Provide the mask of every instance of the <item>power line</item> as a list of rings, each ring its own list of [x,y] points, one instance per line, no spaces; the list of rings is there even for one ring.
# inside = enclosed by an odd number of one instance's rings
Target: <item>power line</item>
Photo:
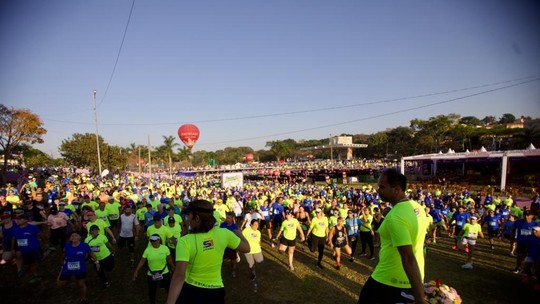
[[[314,130],[349,124],[351,123],[378,118],[415,110],[434,106],[442,104],[448,103],[473,97],[521,85],[533,82],[540,80],[540,78],[533,79],[514,84],[509,85],[480,92],[459,97],[432,103],[426,105],[413,107],[401,110],[365,117],[358,119],[337,123],[319,126],[297,130],[278,133],[262,136],[232,140],[210,143],[200,143],[199,146],[203,145],[202,146],[214,144],[222,144],[242,141],[246,141],[267,138],[286,135],[304,132]]]
[[[527,80],[533,78],[538,78],[540,75],[531,76],[525,77],[493,83],[480,85],[458,89],[432,93],[423,94],[419,95],[367,102],[355,104],[330,107],[277,113],[262,114],[258,115],[244,116],[229,118],[212,119],[208,120],[190,121],[192,123],[211,123],[218,122],[242,120],[263,118],[310,113],[325,111],[330,111],[356,107],[380,104],[429,97],[471,90],[504,84]],[[101,125],[114,126],[148,126],[171,125],[177,125],[183,122],[164,122],[162,123],[101,123]],[[91,123],[47,119],[54,122],[87,125],[91,125]]]
[[[135,0],[133,0],[132,3],[127,22],[125,28],[120,46],[117,55],[113,69],[111,74],[105,91],[103,97],[102,97],[100,102],[98,105],[98,107],[103,103],[105,99],[109,89],[116,70],[117,66],[124,43],[129,26],[132,14],[134,8]]]

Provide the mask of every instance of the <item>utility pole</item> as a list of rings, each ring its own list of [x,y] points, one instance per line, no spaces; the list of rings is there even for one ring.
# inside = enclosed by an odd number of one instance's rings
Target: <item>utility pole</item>
[[[150,135],[148,135],[148,159],[149,173],[149,177],[151,180],[152,176],[151,161],[151,152],[150,139]]]
[[[331,150],[331,167],[333,170],[333,143],[332,136],[330,133],[330,140],[329,142]]]
[[[98,164],[99,174],[101,174],[102,170],[100,152],[99,141],[98,122],[97,118],[96,101],[96,90],[94,90],[93,93],[93,104],[94,114],[96,133],[96,142],[97,148]]]
[[[142,166],[141,161],[141,148],[139,144],[138,149],[138,164],[139,174],[139,178],[141,175]]]

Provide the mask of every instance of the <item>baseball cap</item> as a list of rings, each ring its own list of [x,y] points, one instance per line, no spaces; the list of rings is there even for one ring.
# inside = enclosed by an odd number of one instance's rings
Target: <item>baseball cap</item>
[[[288,208],[286,211],[285,209],[285,213],[286,215],[291,214],[291,212]]]
[[[64,205],[66,205],[66,203],[62,201],[60,203],[59,201],[59,206]]]
[[[175,222],[175,218],[173,216],[169,216],[168,221],[169,222]]]
[[[155,221],[159,221],[163,219],[162,218],[161,215],[157,214],[156,213],[153,217],[154,222]]]
[[[536,226],[532,228],[533,230],[540,231],[540,226]]]
[[[154,234],[152,235],[151,235],[149,239],[150,241],[154,241],[161,240],[160,236],[158,235],[160,234]]]
[[[479,219],[475,216],[473,216],[469,219],[473,220],[477,220]]]
[[[323,211],[319,208],[316,208],[315,210],[316,212],[320,212]]]

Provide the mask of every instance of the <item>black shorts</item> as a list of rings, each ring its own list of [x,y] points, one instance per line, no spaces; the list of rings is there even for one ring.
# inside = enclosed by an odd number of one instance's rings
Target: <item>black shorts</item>
[[[120,235],[118,242],[118,247],[121,248],[125,247],[127,245],[129,252],[134,252],[135,242],[134,237],[121,237]]]
[[[223,259],[228,260],[236,260],[237,258],[237,252],[238,251],[228,248],[227,247],[224,253]]]
[[[326,237],[319,237],[312,234],[311,235],[311,243],[310,250],[313,252],[315,252],[319,246],[323,246],[324,247],[326,243]]]
[[[86,279],[86,271],[85,273],[73,274],[61,274],[59,278],[60,281],[68,281],[73,275],[78,280]]]
[[[270,229],[271,229],[270,223],[266,220],[262,219],[260,221],[260,226],[259,224],[260,229],[265,229],[263,228]]]
[[[527,253],[527,243],[525,242],[517,242],[516,250],[516,254],[519,255],[526,255]]]
[[[39,247],[30,251],[22,252],[21,253],[24,264],[27,265],[32,264],[39,261],[43,258],[43,255],[41,247]]]
[[[280,244],[283,245],[290,247],[295,247],[296,241],[296,239],[291,240],[287,239],[284,237],[283,236],[280,240]]]
[[[370,276],[361,290],[359,298],[357,304],[385,303],[408,303],[409,301],[400,294],[404,291],[410,293],[410,289],[402,289],[383,284],[376,281]]]
[[[497,230],[488,230],[488,238],[493,238],[497,236],[499,231]]]
[[[175,303],[202,303],[225,304],[225,287],[215,288],[203,288],[194,286],[187,283],[184,283],[182,290]]]

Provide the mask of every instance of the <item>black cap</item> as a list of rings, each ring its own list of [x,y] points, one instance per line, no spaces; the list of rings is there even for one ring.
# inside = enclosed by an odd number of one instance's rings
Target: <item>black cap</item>
[[[175,222],[175,220],[174,216],[169,216],[168,218],[168,222]]]
[[[181,212],[183,216],[193,212],[202,213],[213,213],[214,210],[213,205],[211,202],[204,200],[196,200],[189,203],[188,207]]]
[[[162,218],[160,214],[156,214],[153,216],[153,220],[155,221],[159,221],[163,219]]]

